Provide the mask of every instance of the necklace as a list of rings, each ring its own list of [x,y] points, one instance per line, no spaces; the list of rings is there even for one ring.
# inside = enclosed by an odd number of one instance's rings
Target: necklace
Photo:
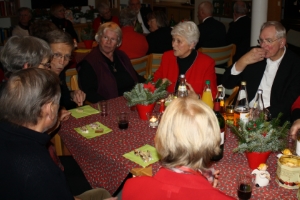
[[[114,70],[112,71],[116,73],[117,71],[117,69],[115,67],[115,63],[113,61],[110,65],[110,67]]]

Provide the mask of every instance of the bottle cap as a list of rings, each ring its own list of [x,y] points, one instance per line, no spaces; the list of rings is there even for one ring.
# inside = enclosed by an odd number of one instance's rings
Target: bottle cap
[[[180,78],[185,78],[185,75],[184,74],[180,74]]]
[[[246,85],[246,81],[242,81],[241,84],[242,85]]]
[[[222,87],[218,87],[218,91],[221,92],[223,91],[223,88]]]
[[[210,80],[206,80],[205,82],[206,84],[210,84]]]
[[[263,90],[262,89],[258,89],[257,93],[260,94],[264,93],[263,92]]]

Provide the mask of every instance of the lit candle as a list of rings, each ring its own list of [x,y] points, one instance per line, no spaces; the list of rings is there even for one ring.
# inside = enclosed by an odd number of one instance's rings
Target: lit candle
[[[149,126],[152,128],[156,128],[158,125],[158,118],[154,116],[152,116],[149,121]]]

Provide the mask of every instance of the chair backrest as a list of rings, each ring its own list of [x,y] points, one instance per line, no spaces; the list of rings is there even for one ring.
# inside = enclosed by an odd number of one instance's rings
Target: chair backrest
[[[235,54],[236,49],[236,45],[234,44],[230,44],[230,45],[222,47],[210,48],[199,48],[198,52],[199,51],[209,56],[215,60],[216,65],[218,65],[226,63],[228,67],[232,65],[232,59]]]
[[[146,78],[147,78],[149,74],[148,75],[149,71],[149,66],[150,56],[148,55],[146,56],[144,56],[140,58],[132,59],[131,58],[131,62],[134,68],[137,72],[139,74],[145,77]]]
[[[72,76],[71,77],[71,86],[70,84],[71,90],[75,91],[73,90],[79,90],[78,79],[78,75],[74,75]]]
[[[72,80],[73,82],[73,88],[76,88],[76,82],[77,84],[77,88],[79,88],[78,85],[77,76],[78,74],[76,68],[74,68],[66,70],[65,75],[66,73],[66,83],[70,91],[71,90],[75,90],[73,89],[72,88]],[[73,77],[75,78],[72,78]]]
[[[291,44],[297,47],[300,47],[300,32],[298,31],[296,31],[292,29],[290,29],[287,34],[287,43]]]
[[[161,61],[162,57],[163,54],[159,54],[153,53],[148,56],[150,56],[150,60],[149,75],[151,74],[155,74],[154,73],[160,66]]]
[[[234,101],[235,98],[238,93],[239,89],[239,86],[234,87],[236,88],[230,89],[230,90],[225,88],[225,93],[226,95],[230,95],[225,101],[225,109],[226,107],[226,106],[231,105]]]

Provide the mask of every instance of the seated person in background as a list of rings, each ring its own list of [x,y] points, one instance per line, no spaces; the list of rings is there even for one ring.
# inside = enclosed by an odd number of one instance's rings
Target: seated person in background
[[[245,2],[238,0],[234,5],[233,21],[229,24],[229,28],[226,35],[226,41],[227,45],[231,44],[235,44],[236,46],[236,52],[233,58],[233,62],[235,62],[242,56],[246,53],[247,53],[250,47],[251,27],[251,20],[247,15],[248,10]]]
[[[264,107],[268,109],[273,117],[277,117],[280,112],[284,113],[280,121],[290,120],[291,117],[290,112],[292,105],[300,94],[300,84],[299,80],[300,72],[300,58],[295,54],[285,47],[286,41],[286,32],[284,27],[278,22],[274,21],[264,22],[261,28],[259,39],[260,48],[257,47],[252,49],[244,55],[230,68],[226,70],[223,76],[223,87],[230,89],[240,85],[241,81],[247,81],[247,87],[249,106],[252,107],[256,98],[255,97],[258,89],[263,89],[263,95]]]
[[[72,22],[66,19],[65,18],[65,9],[63,5],[61,4],[53,4],[50,9],[50,14],[51,20],[57,27],[65,32],[69,33],[73,39],[74,39],[78,42],[79,41],[78,38],[76,31],[74,29]]]
[[[69,90],[66,83],[66,75],[64,69],[68,64],[71,58],[73,47],[74,49],[74,42],[70,35],[60,30],[56,30],[49,32],[46,36],[46,40],[50,46],[53,54],[51,62],[51,66],[50,70],[54,72],[59,76],[60,80],[61,94],[60,105],[68,110],[76,107],[77,106],[82,106],[85,99],[85,93],[80,90],[70,91]]]
[[[32,16],[31,9],[26,7],[22,7],[18,9],[17,14],[19,18],[19,22],[18,23],[12,31],[12,36],[29,36],[29,27],[31,23]]]
[[[96,40],[99,44],[97,47],[93,48],[91,52],[77,65],[78,75],[80,88],[86,93],[86,98],[90,103],[95,103],[101,100],[105,100],[115,98],[123,95],[124,92],[132,89],[137,82],[142,82],[146,80],[135,71],[127,55],[122,51],[117,49],[122,42],[122,32],[119,26],[113,22],[108,22],[101,25],[96,36]]]
[[[0,149],[1,169],[0,173],[1,179],[1,198],[6,199],[29,199],[33,200],[48,199],[66,199],[74,200],[74,198],[67,187],[65,178],[63,173],[55,164],[52,160],[47,150],[46,146],[50,139],[49,135],[44,133],[56,123],[58,113],[60,95],[59,80],[56,74],[49,70],[41,69],[31,68],[29,69],[21,70],[11,75],[0,96],[0,108],[1,112],[0,119],[0,132],[3,137],[0,141]],[[98,199],[110,198],[110,194],[104,189],[95,189],[78,196],[75,199],[88,200],[93,198]]]
[[[292,127],[290,129],[290,133],[293,138],[293,139],[297,139],[297,133],[300,129],[300,98],[299,96],[292,106],[292,114],[291,121],[293,121]]]
[[[3,48],[0,55],[0,62],[2,63],[4,72],[6,78],[9,78],[11,74],[16,72],[22,69],[29,68],[40,68],[49,69],[50,65],[51,55],[51,50],[49,46],[45,41],[35,37],[29,36],[20,37],[18,36],[11,36],[6,43]]]
[[[167,89],[169,93],[174,93],[178,88],[178,79],[180,74],[185,74],[186,80],[193,88],[196,93],[202,95],[204,88],[206,80],[210,80],[211,84],[212,94],[215,98],[217,91],[216,76],[214,67],[215,63],[213,59],[206,55],[194,49],[198,41],[199,37],[199,31],[197,25],[193,22],[189,21],[185,21],[178,24],[174,27],[171,33],[173,38],[172,47],[173,45],[173,50],[165,52],[162,57],[161,65],[154,75],[154,82],[158,79],[168,79],[171,83]]]
[[[37,20],[39,21],[35,21],[30,27],[30,29],[29,31],[30,35],[41,39],[46,40],[46,36],[48,32],[58,29],[56,25],[50,21],[48,20]]]
[[[119,25],[120,25],[119,20],[120,19],[116,16],[112,16],[110,7],[108,3],[109,2],[101,2],[98,7],[99,15],[98,17],[94,19],[93,24],[93,29],[95,33],[97,33],[99,26],[104,23],[109,22],[114,22]]]
[[[156,10],[148,14],[148,23],[150,32],[146,37],[148,44],[148,49],[147,54],[155,53],[159,53],[161,54],[169,50],[172,50],[172,39],[171,30],[173,30],[169,27],[169,23],[166,14],[160,10]]]
[[[125,52],[131,60],[132,59],[139,58],[145,56],[147,52],[148,48],[148,44],[146,39],[144,35],[136,32],[134,30],[134,26],[137,20],[135,11],[134,11],[127,8],[121,10],[120,17],[120,21],[122,33],[122,43],[119,48],[119,50],[121,50]]]
[[[214,188],[217,186],[218,170],[210,178],[215,178],[212,184],[204,175],[204,172],[209,170],[210,163],[210,159],[220,151],[219,145],[220,143],[220,130],[217,119],[214,113],[204,102],[189,98],[177,98],[168,106],[163,115],[154,139],[156,149],[160,157],[160,162],[162,166],[156,174],[152,177],[143,176],[129,179],[126,182],[122,192],[122,199],[127,200],[170,199],[174,200],[191,199],[195,199],[195,197],[200,197],[197,199],[220,199],[224,200],[235,199]]]
[[[200,24],[198,26],[200,32],[200,36],[198,44],[196,45],[196,49],[198,49],[201,47],[206,47],[210,48],[215,47],[219,47],[226,46],[226,30],[225,25],[221,22],[217,20],[212,17],[213,11],[213,7],[212,3],[208,1],[203,1],[205,2],[200,3],[198,7],[198,19]]]
[[[147,19],[148,13],[152,12],[151,8],[149,7],[142,7],[141,4],[140,0],[128,0],[128,7],[132,10],[136,11],[137,15],[137,21],[135,25],[135,31],[141,33],[147,34],[151,32],[149,32],[149,26],[147,22],[149,20]]]

